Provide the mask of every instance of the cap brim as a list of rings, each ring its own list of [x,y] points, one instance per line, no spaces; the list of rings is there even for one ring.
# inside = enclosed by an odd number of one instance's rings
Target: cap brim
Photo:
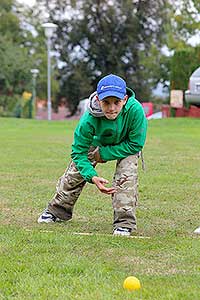
[[[104,98],[111,97],[115,97],[121,99],[123,99],[125,95],[123,94],[125,93],[121,93],[114,91],[106,91],[108,92],[104,92],[98,95],[99,100],[103,100]]]

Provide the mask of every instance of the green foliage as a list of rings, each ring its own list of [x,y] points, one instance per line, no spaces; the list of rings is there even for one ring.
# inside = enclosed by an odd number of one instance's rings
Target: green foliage
[[[140,199],[137,209],[138,230],[135,238],[112,237],[112,205],[110,197],[100,193],[91,183],[86,185],[74,209],[74,216],[71,221],[53,224],[37,224],[37,218],[54,193],[57,178],[63,173],[66,163],[70,158],[70,147],[77,122],[73,121],[63,122],[53,122],[32,120],[0,118],[0,139],[3,143],[0,152],[1,161],[0,170],[0,298],[20,300],[45,300],[50,299],[65,300],[128,300],[132,299],[153,300],[199,300],[200,267],[199,262],[199,238],[191,233],[199,225],[199,187],[200,175],[198,166],[200,137],[199,132],[199,120],[186,118],[163,119],[149,121],[148,137],[144,152],[147,169],[144,173],[139,165],[140,179],[139,191]],[[136,276],[141,281],[142,289],[138,292],[126,292],[122,287],[124,279],[131,275]],[[115,164],[111,162],[97,166],[98,173],[111,181]],[[93,235],[79,235],[75,233],[92,233]]]
[[[0,12],[2,15],[2,12],[10,12],[12,8],[13,0],[1,0],[0,3]]]
[[[183,50],[188,47],[189,43],[188,40],[200,31],[200,25],[199,16],[200,8],[200,4],[199,0],[192,0],[190,1],[186,0],[182,0],[181,3],[177,1],[172,4],[169,13],[169,19],[165,26],[167,34],[167,44],[169,49],[178,50]]]
[[[0,30],[1,36],[2,36],[6,37],[6,39],[16,44],[16,46],[20,46],[23,40],[24,29],[21,29],[20,20],[17,14],[16,13],[17,9],[14,0],[1,0],[0,3]]]
[[[68,74],[67,85],[65,81],[61,81],[61,90],[62,96],[66,96],[68,101],[68,107],[72,115],[76,112],[76,109],[80,100],[88,97],[89,93],[93,93],[90,76],[89,70],[87,73],[87,66],[85,62],[80,62],[80,63],[74,66],[73,71],[69,76]],[[63,69],[62,72],[64,71]],[[72,101],[73,98],[73,103]]]
[[[0,74],[0,97],[1,115],[20,117],[21,113],[21,105],[20,103],[23,91],[30,87],[31,83],[31,76],[30,72],[31,64],[31,60],[29,56],[28,50],[23,47],[22,42],[22,31],[20,27],[20,21],[16,14],[13,13],[13,1],[6,1],[2,0],[0,4],[0,59],[1,63]]]
[[[176,89],[187,90],[188,86],[189,78],[194,70],[198,67],[199,67],[200,57],[200,47],[193,48],[191,47],[182,50],[178,50],[176,51],[171,59],[171,65],[170,70],[171,68],[170,77],[170,81],[171,89]]]
[[[49,17],[48,21],[56,23],[58,28],[52,39],[52,47],[56,54],[52,60],[52,95],[53,107],[57,106],[63,97],[67,99],[69,108],[73,115],[80,100],[86,97],[95,90],[97,81],[103,76],[109,73],[115,73],[124,77],[128,85],[135,90],[137,98],[141,101],[148,101],[151,97],[151,90],[160,82],[165,86],[170,81],[171,87],[176,88],[186,89],[189,76],[198,63],[196,50],[188,45],[189,39],[200,30],[200,24],[198,15],[200,10],[200,5],[198,0],[175,2],[167,0],[137,1],[126,0],[122,1],[76,0],[38,0],[33,8],[24,7],[13,0],[0,0],[0,59],[2,66],[0,73],[0,91],[4,94],[20,94],[25,90],[30,90],[32,86],[30,68],[37,68],[40,72],[37,78],[36,93],[42,99],[47,98],[47,58],[46,39],[44,35],[44,30],[40,25],[47,20],[43,17],[47,13]],[[166,55],[163,48],[175,51],[174,57],[171,51]],[[195,54],[189,54],[193,49]],[[177,53],[179,50],[184,52]]]
[[[156,87],[159,82],[163,84],[164,86],[167,84],[165,83],[169,81],[169,73],[170,69],[171,57],[165,55],[153,44],[152,44],[149,50],[149,55],[145,57],[144,53],[140,53],[140,57],[142,62],[144,66],[144,74],[146,77],[151,83],[151,87]]]
[[[0,95],[0,116],[8,116],[12,117],[14,116],[18,117],[20,113],[21,108],[20,102],[21,104],[21,96],[16,94],[11,96],[7,95]]]
[[[40,71],[36,80],[37,96],[41,99],[47,99],[47,41],[45,36],[44,35],[44,30],[45,29],[41,28],[41,23],[39,23],[39,19],[36,19],[34,15],[34,26],[38,33],[38,35],[33,38],[32,36],[29,40],[30,46],[29,44],[30,49],[34,49],[33,53],[31,55],[32,64],[32,68],[36,68]],[[59,91],[59,87],[58,72],[56,63],[57,63],[55,58],[53,54],[51,52],[51,92],[52,100],[53,104],[56,100],[56,97]],[[51,49],[53,50],[54,44],[52,41]]]
[[[26,100],[23,99],[22,103],[21,104],[21,117],[24,118],[34,118],[35,113],[35,109],[34,109],[32,101],[32,96],[30,99]]]
[[[41,27],[41,22],[39,25],[39,18],[32,17],[33,22],[29,22],[36,27],[27,26],[31,13],[30,9],[25,9],[14,1],[10,0],[8,1],[2,0],[0,4],[0,59],[1,63],[0,78],[0,93],[4,95],[20,95],[26,90],[33,90],[33,82],[30,70],[34,68],[38,68],[40,72],[39,76],[37,77],[36,92],[37,96],[43,99],[47,98],[47,58],[46,39],[44,36],[44,31]],[[55,78],[57,77],[57,73],[54,67],[56,61],[52,59],[52,101],[55,101],[57,93],[58,95],[59,83]],[[13,106],[10,112],[6,111],[8,107],[2,108],[3,114],[9,115],[13,115]],[[24,107],[26,113],[22,111],[21,116],[28,116],[29,109]],[[16,114],[20,115],[20,104],[16,103],[14,104],[18,107]],[[34,29],[38,31],[38,35],[31,34]],[[31,28],[31,31],[28,30],[27,28]],[[12,98],[14,102],[15,96]],[[23,23],[23,29],[21,26]]]
[[[7,117],[26,118],[31,118],[31,113],[32,111],[32,116],[34,119],[35,112],[35,108],[33,105],[32,101],[32,97],[28,99],[23,99],[22,95],[19,95],[15,94],[11,96],[5,95],[1,95],[0,98],[0,117]]]
[[[27,54],[27,50],[23,48],[18,47],[10,41],[3,37],[0,37],[0,58],[1,62],[0,77],[0,87],[1,93],[0,98],[0,102],[2,113],[2,115],[8,115],[12,116],[13,115],[18,117],[21,115],[20,110],[21,105],[18,100],[21,99],[24,90],[30,87],[31,76],[30,71],[30,61]]]
[[[95,90],[97,81],[103,76],[109,73],[116,73],[125,78],[129,86],[135,90],[137,98],[141,101],[148,101],[151,97],[151,90],[160,82],[164,85],[168,85],[169,80],[175,86],[187,87],[188,75],[193,67],[187,69],[179,59],[179,70],[174,70],[174,58],[171,59],[172,51],[168,56],[163,50],[163,45],[170,50],[182,50],[187,52],[189,38],[198,31],[200,27],[198,19],[199,4],[197,0],[191,1],[182,0],[182,5],[178,2],[173,4],[169,1],[129,1],[120,1],[73,1],[43,0],[38,2],[34,8],[34,16],[31,10],[27,18],[32,23],[39,34],[31,44],[35,50],[34,54],[35,66],[40,69],[40,75],[37,86],[37,93],[42,98],[46,97],[46,62],[44,42],[44,33],[40,26],[44,9],[49,13],[49,20],[57,24],[58,29],[53,38],[53,45],[61,62],[58,73],[54,63],[53,70],[52,90],[53,96],[57,103],[62,97],[67,98],[69,108],[73,115],[80,100],[87,97],[91,92]],[[196,60],[191,56],[191,65],[196,66]],[[184,80],[178,79],[180,76]],[[174,76],[178,81],[174,80]],[[58,79],[60,84],[58,87]]]
[[[109,73],[115,73],[125,78],[129,86],[135,90],[137,97],[141,100],[149,98],[151,86],[156,84],[149,79],[149,70],[143,64],[142,56],[151,59],[150,50],[152,43],[158,50],[161,45],[161,40],[165,37],[162,28],[166,18],[165,11],[165,1],[137,1],[133,3],[131,0],[110,2],[108,1],[76,1],[77,9],[71,10],[71,16],[65,18],[65,13],[71,9],[70,3],[64,6],[64,1],[55,1],[48,1],[48,4],[53,4],[47,7],[50,16],[50,20],[58,25],[57,36],[55,43],[55,47],[59,52],[60,56],[60,60],[64,63],[60,70],[61,88],[60,94],[67,97],[70,104],[71,111],[74,112],[79,101],[89,95],[90,92],[95,90],[97,81],[103,76]],[[77,90],[77,87],[76,78],[80,79],[80,84]],[[151,73],[155,75],[157,70],[151,69]],[[62,15],[62,19],[57,17]],[[83,91],[80,87],[84,87]]]
[[[14,15],[10,12],[6,12],[6,13],[1,14],[0,29],[1,35],[3,35],[7,37],[8,39],[13,41],[14,42],[18,42],[20,37],[19,23],[19,19]]]
[[[199,65],[199,58],[197,61],[196,51],[199,44],[198,37],[195,43],[197,46],[195,47],[190,45],[191,38],[198,35],[200,31],[200,22],[199,20],[200,4],[199,0],[184,0],[178,1],[168,2],[167,9],[168,16],[168,20],[165,24],[165,37],[166,39],[164,43],[167,47],[169,51],[167,62],[164,66],[164,70],[161,62],[161,68],[164,72],[164,77],[167,78],[168,76],[168,82],[170,82],[170,89],[179,89],[186,90],[188,86],[188,81],[191,74]]]
[[[21,48],[15,44],[11,41],[4,37],[0,37],[0,59],[1,63],[0,74],[0,87],[1,93],[6,94],[19,94],[23,92],[26,88],[30,86],[31,75],[30,72],[30,62],[26,48]]]

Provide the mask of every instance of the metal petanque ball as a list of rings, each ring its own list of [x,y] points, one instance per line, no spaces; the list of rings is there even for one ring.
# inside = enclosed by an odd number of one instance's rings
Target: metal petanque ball
[[[134,276],[130,276],[128,277],[124,280],[123,287],[123,288],[128,290],[131,291],[135,290],[139,290],[141,287],[140,281],[135,277]]]

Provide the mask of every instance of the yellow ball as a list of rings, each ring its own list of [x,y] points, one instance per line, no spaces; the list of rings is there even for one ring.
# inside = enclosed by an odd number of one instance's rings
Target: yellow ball
[[[134,276],[130,276],[128,277],[124,280],[123,287],[123,288],[128,290],[130,291],[135,290],[139,290],[141,287],[140,281],[135,277]]]

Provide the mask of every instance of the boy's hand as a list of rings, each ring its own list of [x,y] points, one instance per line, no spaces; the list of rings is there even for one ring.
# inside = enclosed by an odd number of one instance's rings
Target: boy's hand
[[[108,194],[112,194],[116,192],[115,188],[111,187],[110,188],[104,187],[106,186],[104,185],[109,183],[109,181],[103,178],[95,176],[93,176],[92,179],[92,181],[102,193]]]

